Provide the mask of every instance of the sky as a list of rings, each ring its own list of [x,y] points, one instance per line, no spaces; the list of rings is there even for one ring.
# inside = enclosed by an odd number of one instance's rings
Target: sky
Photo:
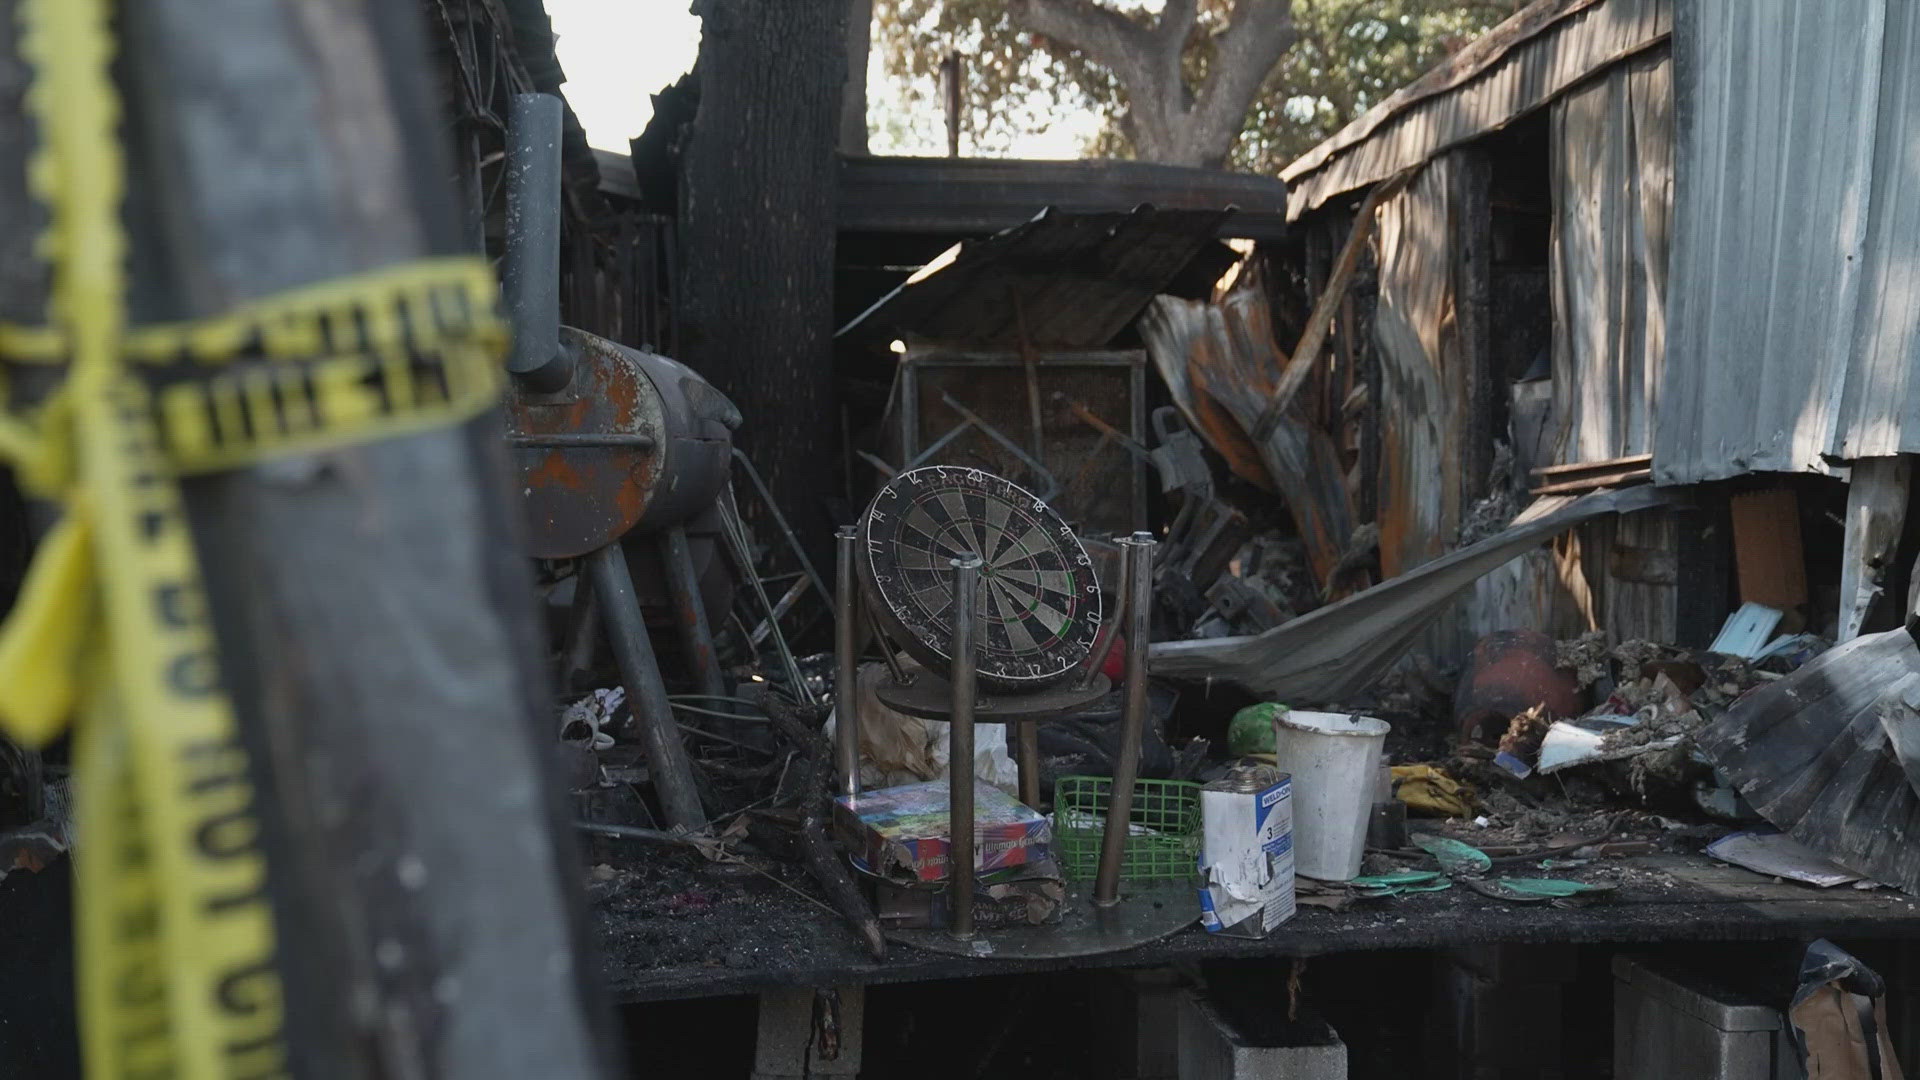
[[[691,67],[698,53],[700,21],[689,13],[690,0],[545,0],[558,39],[557,54],[569,80],[562,89],[594,147],[627,153],[629,139],[642,131],[651,115],[650,97]],[[877,154],[945,154],[944,128],[933,88],[886,77],[876,53],[869,72],[869,107],[870,149]],[[1029,158],[1076,158],[1101,126],[1100,117],[1081,111],[1043,124],[1036,119],[1034,131],[1015,140],[1010,156]],[[963,138],[962,153],[970,152]]]

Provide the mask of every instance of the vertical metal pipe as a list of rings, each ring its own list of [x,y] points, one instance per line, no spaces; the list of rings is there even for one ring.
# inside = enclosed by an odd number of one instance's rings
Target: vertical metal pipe
[[[1029,719],[1015,723],[1018,738],[1017,755],[1021,801],[1036,811],[1040,808],[1040,777],[1038,745],[1038,721]]]
[[[952,560],[954,595],[952,614],[952,655],[950,677],[952,696],[949,738],[950,843],[949,862],[952,899],[951,935],[959,940],[973,937],[973,903],[975,879],[974,717],[976,669],[976,616],[982,558],[970,553]]]
[[[836,618],[835,629],[836,675],[834,690],[836,779],[839,792],[844,795],[858,794],[860,786],[860,733],[856,654],[860,614],[858,582],[854,565],[859,533],[854,526],[843,526],[836,531]]]
[[[582,567],[575,582],[575,593],[568,615],[568,626],[562,662],[562,690],[571,690],[578,676],[591,670],[595,662],[601,628],[599,594],[587,578],[587,572]]]
[[[562,101],[549,94],[516,94],[511,100],[506,165],[506,244],[502,296],[515,334],[506,369],[537,392],[551,392],[567,384],[571,368],[559,342],[560,313]]]
[[[642,738],[652,780],[670,824],[697,831],[707,824],[689,761],[673,716],[621,546],[614,542],[586,557],[587,565],[627,694],[630,712]]]
[[[717,697],[725,693],[722,674],[703,600],[687,534],[683,526],[676,525],[666,530],[661,538],[667,581],[676,617],[695,678],[702,694]]]
[[[1109,906],[1117,902],[1147,708],[1147,668],[1153,554],[1157,543],[1149,532],[1139,532],[1120,540],[1124,558],[1126,653],[1125,687],[1120,750],[1115,762],[1094,897],[1096,905]]]
[[[890,677],[897,686],[909,686],[915,681],[915,674],[904,667],[896,653],[896,648],[879,625],[869,608],[867,612],[868,626],[874,637],[889,671]],[[864,601],[864,590],[862,596]]]

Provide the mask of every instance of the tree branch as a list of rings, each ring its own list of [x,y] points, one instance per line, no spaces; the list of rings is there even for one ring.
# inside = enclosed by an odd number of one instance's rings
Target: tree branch
[[[1217,53],[1194,103],[1193,119],[1196,141],[1204,145],[1221,147],[1221,159],[1244,121],[1247,108],[1272,69],[1297,39],[1292,13],[1292,0],[1236,0],[1228,28],[1219,38]]]
[[[1197,20],[1199,0],[1167,0],[1156,26],[1155,34],[1160,38],[1162,51],[1171,51],[1177,59]]]
[[[1152,72],[1153,38],[1148,30],[1122,14],[1090,0],[1009,0],[1008,13],[1015,24],[1074,48],[1113,73],[1136,100],[1143,95],[1152,96],[1156,92]]]

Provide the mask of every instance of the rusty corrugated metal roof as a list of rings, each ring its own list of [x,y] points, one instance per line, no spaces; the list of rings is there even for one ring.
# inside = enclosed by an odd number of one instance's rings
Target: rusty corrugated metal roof
[[[901,232],[975,236],[1021,225],[1044,207],[1073,212],[1106,212],[1146,205],[1162,209],[1205,210],[1235,209],[1221,236],[1270,241],[1284,238],[1287,202],[1286,184],[1273,177],[1134,161],[845,156],[840,167],[839,226],[842,231]]]
[[[1670,37],[1673,0],[1538,0],[1283,169],[1280,176],[1289,184],[1289,218],[1295,219],[1340,194],[1374,183],[1460,144],[1499,129],[1543,105],[1597,71]]]
[[[1030,345],[1040,349],[1087,349],[1108,345],[1160,293],[1203,295],[1238,256],[1216,238],[1232,210],[1161,210],[1145,207],[1126,213],[1069,213],[1047,209],[1027,223],[985,239],[960,243],[843,328],[839,334],[881,339],[908,338],[979,348],[1017,349],[1023,325]]]

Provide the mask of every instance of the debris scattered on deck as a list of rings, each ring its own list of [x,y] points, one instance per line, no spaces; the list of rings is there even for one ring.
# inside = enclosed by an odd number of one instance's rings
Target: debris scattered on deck
[[[1759,815],[1838,865],[1913,893],[1920,890],[1920,796],[1915,786],[1920,760],[1910,734],[1920,719],[1920,652],[1910,631],[1904,628],[1855,638],[1809,661],[1805,666],[1742,699],[1700,733],[1699,743],[1706,756]]]
[[[1861,875],[1846,871],[1786,834],[1743,831],[1730,834],[1708,845],[1704,850],[1711,856],[1767,876],[1793,880],[1824,888],[1862,881]]]
[[[1450,876],[1474,876],[1486,873],[1492,868],[1491,859],[1479,849],[1452,838],[1429,834],[1417,834],[1412,839],[1413,844],[1433,857],[1439,864],[1442,870]]]

